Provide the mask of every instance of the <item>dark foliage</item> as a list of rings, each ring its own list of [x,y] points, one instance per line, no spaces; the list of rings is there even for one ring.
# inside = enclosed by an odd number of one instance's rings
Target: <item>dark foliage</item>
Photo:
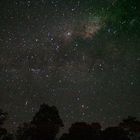
[[[82,122],[78,122],[73,124],[72,125],[70,129],[69,128],[69,133],[67,134],[63,134],[61,138],[59,139],[62,140],[88,140],[92,139],[92,128],[89,124]]]
[[[0,109],[0,140],[4,140],[2,139],[7,135],[7,131],[4,127],[3,129],[2,126],[7,118],[7,114],[8,115],[6,112],[2,112],[4,111]]]
[[[118,126],[113,127],[109,127],[103,130],[102,129],[100,124],[95,122],[90,124],[89,124],[85,122],[77,122],[71,125],[69,129],[68,133],[64,133],[60,138],[59,140],[128,140],[132,139],[137,135],[135,134],[140,134],[140,121],[139,121],[134,117],[130,117],[129,115],[129,117],[123,120],[122,121]],[[62,128],[63,124],[63,123],[59,115],[59,113],[56,107],[54,106],[50,106],[46,104],[42,104],[40,107],[39,111],[35,114],[32,121],[28,123],[24,123],[18,127],[16,134],[16,140],[55,140],[61,126]],[[13,134],[8,133],[6,129],[1,127],[0,128],[0,140],[14,140]],[[1,115],[3,116],[4,114],[7,116],[7,113],[5,113],[1,109]],[[2,117],[0,118],[6,118],[4,119],[0,119],[3,120],[1,124],[3,124],[7,117]],[[139,137],[137,137],[136,140],[139,140]]]
[[[9,115],[5,112],[2,112],[4,111],[0,109],[0,125],[3,125],[8,116]]]
[[[105,140],[129,140],[127,133],[125,130],[119,127],[110,127],[106,129],[105,129],[102,134],[102,139]]]
[[[51,107],[45,104],[42,104],[40,107],[39,111],[37,112],[33,118],[33,120],[28,124],[29,123],[24,123],[23,126],[19,127],[17,131],[17,139],[20,140],[30,139],[31,140],[54,140],[56,136],[59,131],[59,128],[63,126],[63,123],[59,115],[57,108],[54,106]]]
[[[76,123],[72,124],[71,129],[70,127],[69,132],[67,135],[66,133],[61,136],[60,140],[129,140],[127,131],[126,131],[120,127],[112,127],[106,128],[106,129],[102,131],[101,128],[100,124],[98,123],[92,123],[91,125],[83,122],[79,122],[81,123]]]
[[[4,128],[3,127],[4,122],[6,121],[8,117],[8,113],[7,113],[0,109],[0,140],[13,140],[13,134],[8,133],[6,129]]]

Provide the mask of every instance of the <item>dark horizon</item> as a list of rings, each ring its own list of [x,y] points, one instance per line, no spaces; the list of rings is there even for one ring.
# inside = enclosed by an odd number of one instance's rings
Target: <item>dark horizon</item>
[[[16,129],[16,130],[11,131],[11,132],[4,128],[4,124],[5,122],[9,117],[8,113],[3,111],[4,110],[0,109],[0,140],[29,140],[59,140],[139,140],[140,128],[140,121],[135,117],[129,116],[121,121],[121,122],[114,126],[108,126],[107,128],[103,128],[100,122],[95,122],[89,123],[82,121],[78,121],[71,124],[67,131],[62,131],[62,128],[66,128],[63,121],[60,116],[59,112],[55,106],[49,106],[48,104],[42,103],[44,104],[41,104],[39,109],[33,116],[31,121],[25,122],[20,124]]]

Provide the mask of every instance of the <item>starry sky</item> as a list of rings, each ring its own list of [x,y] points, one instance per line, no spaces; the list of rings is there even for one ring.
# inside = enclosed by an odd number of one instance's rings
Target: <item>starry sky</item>
[[[101,16],[104,9],[111,6],[114,0],[1,0],[0,5],[0,89],[0,108],[9,113],[9,119],[6,124],[7,127],[12,129],[17,127],[19,123],[30,121],[35,113],[39,108],[40,104],[45,103],[51,105],[55,105],[58,109],[66,127],[70,126],[71,123],[78,121],[82,121],[91,122],[98,121],[105,127],[109,125],[113,125],[129,115],[133,116],[140,117],[140,109],[139,82],[140,76],[139,72],[140,64],[139,46],[140,42],[137,37],[130,37],[126,35],[115,35],[117,31],[112,30],[111,26],[105,27],[105,17]]]

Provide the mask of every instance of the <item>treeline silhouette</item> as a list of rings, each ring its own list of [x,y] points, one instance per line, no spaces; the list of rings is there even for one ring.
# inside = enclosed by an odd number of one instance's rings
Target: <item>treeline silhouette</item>
[[[60,128],[64,126],[63,122],[59,115],[59,113],[56,107],[54,106],[50,106],[46,104],[42,104],[40,107],[39,111],[36,113],[31,121],[27,123],[24,123],[18,127],[15,133],[10,133],[5,129],[7,128],[3,128],[3,125],[6,120],[8,116],[8,114],[2,110],[0,108],[0,140],[57,140],[56,136],[59,132]],[[120,122],[118,126],[110,127],[103,129],[102,128],[100,124],[96,122],[89,124],[85,122],[79,122],[73,123],[69,129],[68,133],[64,133],[59,139],[60,140],[140,140],[140,121],[139,121],[134,117],[130,117],[130,116],[126,119],[122,120],[122,122]]]

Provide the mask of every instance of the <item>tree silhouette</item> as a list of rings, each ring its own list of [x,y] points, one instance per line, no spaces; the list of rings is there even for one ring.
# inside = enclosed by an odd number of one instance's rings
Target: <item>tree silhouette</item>
[[[101,130],[101,125],[98,123],[93,123],[91,124],[92,130],[92,136],[94,140],[100,140],[101,138],[102,131]]]
[[[13,134],[11,133],[7,133],[3,138],[2,140],[14,140]]]
[[[90,124],[89,124],[85,122],[79,122],[73,123],[69,129],[68,133],[64,133],[60,138],[59,140],[122,140],[139,139],[139,135],[135,135],[140,133],[140,121],[139,121],[134,117],[127,116],[129,117],[118,124],[120,125],[113,127],[109,127],[104,130],[101,129],[101,125],[98,123],[94,122]],[[55,140],[60,128],[61,127],[63,126],[63,123],[59,115],[59,113],[56,107],[54,106],[50,106],[46,104],[42,104],[40,107],[39,111],[35,114],[31,122],[27,123],[23,123],[23,124],[19,126],[16,132],[16,140]],[[1,127],[2,126],[7,118],[7,113],[0,110],[0,140],[12,140],[14,139],[13,134],[8,133],[6,129]]]
[[[59,131],[59,128],[63,126],[63,123],[59,115],[57,108],[54,106],[51,107],[45,104],[42,104],[40,107],[39,111],[37,112],[33,118],[32,122],[31,122],[33,133],[33,140],[40,140],[38,139],[43,140],[51,140],[55,139],[56,135]]]
[[[8,115],[5,111],[4,113],[2,109],[0,109],[0,126],[3,125],[8,116]]]
[[[16,132],[16,139],[19,140],[25,140],[30,139],[31,135],[31,130],[30,123],[24,123],[20,125],[19,125]]]
[[[7,130],[4,128],[2,126],[6,120],[8,116],[9,115],[5,112],[2,111],[4,110],[0,109],[0,140],[4,140],[6,138],[7,134]]]
[[[3,139],[7,134],[7,130],[4,128],[0,128],[0,140],[4,140]]]
[[[125,119],[119,124],[120,127],[126,130],[133,132],[139,132],[140,134],[140,121],[137,120],[136,117],[127,116],[129,117]]]
[[[82,122],[80,122],[78,123],[72,124],[71,128],[69,130],[70,135],[72,138],[73,139],[90,140],[92,137],[92,130],[90,125],[86,123]]]
[[[102,134],[102,139],[105,140],[129,140],[128,135],[126,131],[119,127],[109,127],[105,129]]]
[[[58,140],[70,140],[70,138],[69,134],[65,133],[60,137],[60,139]]]
[[[56,136],[59,131],[60,127],[64,126],[63,125],[63,123],[59,115],[59,113],[56,107],[54,106],[51,107],[45,104],[42,104],[40,107],[39,111],[37,112],[33,118],[33,120],[28,124],[29,123],[24,123],[23,126],[19,127],[17,131],[17,139],[20,140],[30,139],[31,140],[54,140]]]
[[[72,125],[69,130],[69,132],[67,135],[66,133],[61,136],[60,140],[93,140],[91,139],[96,140],[100,140],[101,132],[101,127],[99,123],[92,123],[91,125],[84,122],[77,122],[73,124]]]
[[[137,136],[138,135],[136,134],[140,134],[140,121],[137,120],[136,117],[128,116],[128,118],[124,119],[121,123],[120,121],[119,127],[120,127],[125,130],[129,132],[129,136],[131,137],[139,137],[139,139],[140,139],[139,135]]]

